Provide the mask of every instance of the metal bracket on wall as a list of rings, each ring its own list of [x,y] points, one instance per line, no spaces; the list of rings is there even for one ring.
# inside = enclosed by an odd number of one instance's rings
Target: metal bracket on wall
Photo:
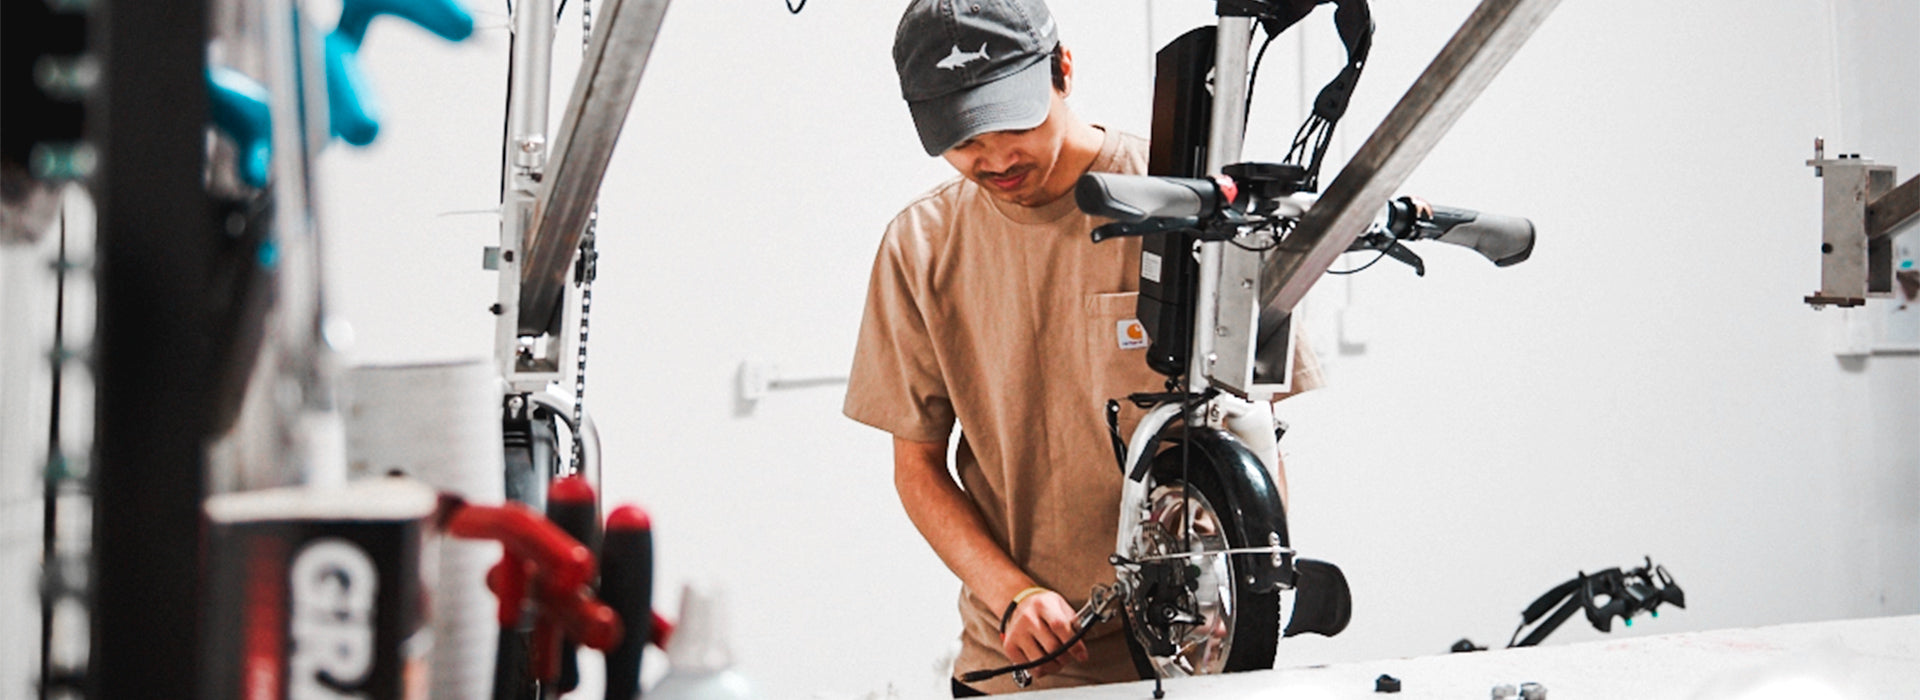
[[[849,379],[847,375],[816,375],[784,376],[776,364],[763,360],[749,358],[742,362],[738,371],[736,390],[736,415],[743,416],[750,414],[754,406],[771,391],[802,389],[846,384]]]
[[[1920,176],[1895,187],[1898,172],[1893,165],[1879,164],[1855,154],[1841,154],[1834,158],[1826,158],[1824,139],[1815,139],[1815,157],[1806,162],[1823,182],[1821,265],[1821,289],[1803,300],[1817,309],[1827,306],[1852,307],[1863,305],[1866,299],[1892,297],[1895,281],[1893,235],[1920,219]]]

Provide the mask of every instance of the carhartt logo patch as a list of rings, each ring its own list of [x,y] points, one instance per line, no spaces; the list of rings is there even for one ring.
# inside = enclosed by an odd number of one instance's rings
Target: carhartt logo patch
[[[1119,349],[1130,350],[1146,348],[1149,344],[1149,340],[1143,325],[1137,319],[1128,319],[1117,322],[1117,336]]]
[[[936,68],[952,70],[959,69],[975,61],[989,59],[986,49],[987,44],[983,43],[977,52],[965,52],[957,45],[953,47],[949,55],[936,63]]]

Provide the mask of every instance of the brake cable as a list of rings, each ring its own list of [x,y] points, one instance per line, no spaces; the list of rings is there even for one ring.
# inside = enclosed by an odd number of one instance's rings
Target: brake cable
[[[574,280],[580,291],[579,325],[576,352],[576,371],[574,379],[574,400],[572,410],[572,469],[577,475],[585,472],[583,431],[590,320],[593,282],[597,276],[598,253],[596,244],[599,204],[597,197],[592,205],[579,247]],[[582,0],[582,51],[584,56],[590,49],[594,26],[591,0]],[[596,468],[594,488],[600,489],[599,476]]]
[[[1237,0],[1240,9],[1258,18],[1267,37],[1250,68],[1247,105],[1249,112],[1260,65],[1272,40],[1310,13],[1315,5],[1331,3],[1337,5],[1334,18],[1336,29],[1347,54],[1347,62],[1336,75],[1317,95],[1310,115],[1297,131],[1286,159],[1287,163],[1304,164],[1306,171],[1306,191],[1317,191],[1320,167],[1335,125],[1343,117],[1369,54],[1374,27],[1367,0],[1323,0],[1305,7],[1274,8],[1259,0]]]

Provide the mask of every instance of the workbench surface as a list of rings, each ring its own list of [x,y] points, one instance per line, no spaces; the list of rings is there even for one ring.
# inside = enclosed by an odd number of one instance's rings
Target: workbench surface
[[[1534,682],[1545,686],[1549,700],[1611,699],[1667,699],[1704,700],[1725,698],[1798,700],[1920,698],[1920,616],[1901,616],[1686,633],[1527,648],[1360,662],[1169,680],[1165,685],[1168,700],[1232,699],[1267,700],[1423,699],[1480,700],[1490,698],[1495,685]],[[1142,682],[1048,691],[1020,695],[1033,700],[1150,700],[1152,682]],[[1375,680],[1384,673],[1402,681],[1399,694],[1375,693]]]

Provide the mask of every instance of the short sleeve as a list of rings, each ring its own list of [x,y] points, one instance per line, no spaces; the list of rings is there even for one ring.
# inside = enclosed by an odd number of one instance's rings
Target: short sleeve
[[[923,305],[931,251],[898,219],[885,236],[874,264],[843,411],[851,419],[884,430],[899,438],[917,442],[945,442],[950,435],[956,419]]]

